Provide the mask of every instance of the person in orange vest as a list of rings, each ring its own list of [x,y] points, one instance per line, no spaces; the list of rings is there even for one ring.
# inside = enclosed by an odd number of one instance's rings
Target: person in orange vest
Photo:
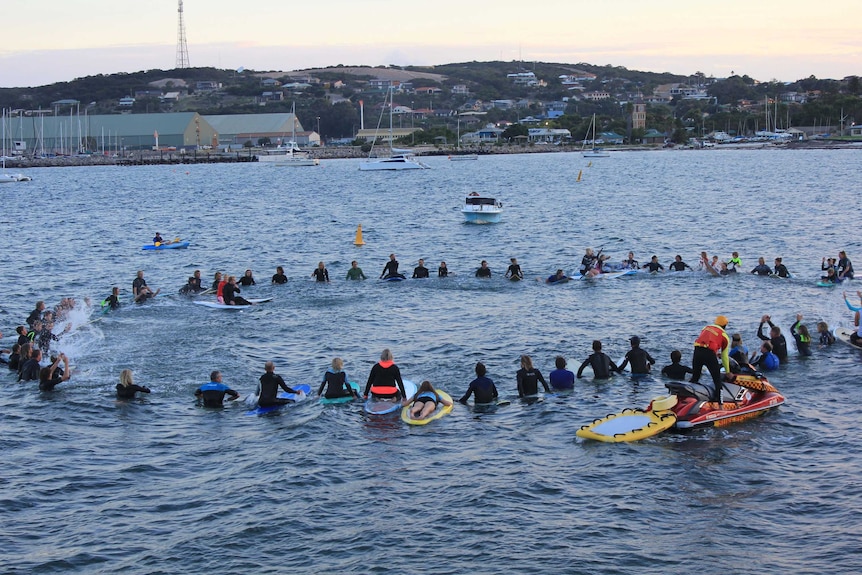
[[[730,374],[729,354],[730,344],[730,339],[725,330],[728,323],[727,317],[719,314],[713,324],[704,327],[694,344],[692,364],[693,374],[689,382],[698,383],[704,366],[709,370],[714,383],[714,389],[710,400],[720,403],[722,384],[722,377],[720,371],[720,365],[717,356],[720,352],[726,374]]]

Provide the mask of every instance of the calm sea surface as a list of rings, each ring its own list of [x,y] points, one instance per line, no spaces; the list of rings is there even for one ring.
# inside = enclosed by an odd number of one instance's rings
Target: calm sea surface
[[[7,573],[622,573],[858,573],[862,560],[862,458],[858,445],[861,354],[839,343],[806,359],[793,356],[770,380],[787,396],[787,404],[761,418],[732,428],[663,435],[630,445],[582,442],[574,437],[579,425],[626,407],[642,407],[665,390],[662,379],[579,380],[574,391],[482,413],[458,404],[451,415],[424,427],[408,427],[396,418],[368,418],[358,404],[325,407],[311,400],[266,417],[248,417],[240,401],[219,411],[196,407],[192,393],[217,368],[242,395],[252,392],[269,359],[289,383],[317,384],[334,355],[343,357],[350,379],[363,383],[382,349],[389,346],[406,378],[431,382],[459,398],[481,359],[504,396],[514,397],[518,355],[527,353],[547,376],[558,353],[576,370],[597,338],[615,360],[622,357],[635,334],[662,367],[676,348],[690,364],[693,339],[720,312],[753,350],[760,316],[767,313],[787,333],[796,313],[837,326],[853,323],[839,291],[815,287],[821,258],[843,249],[861,266],[859,151],[713,151],[622,153],[592,162],[570,153],[479,158],[477,163],[427,159],[433,170],[405,173],[359,173],[357,161],[328,161],[316,169],[242,165],[31,170],[34,182],[3,186],[2,235],[6,247],[0,321],[9,348],[17,326],[41,298],[53,306],[64,295],[101,301],[118,284],[127,302],[136,270],[169,295],[142,306],[128,305],[94,323],[76,313],[74,329],[57,344],[76,365],[74,378],[49,395],[3,374],[0,395],[0,571]],[[703,248],[724,258],[739,250],[746,270],[780,255],[795,277],[785,282],[743,274],[727,278],[684,273],[548,286],[532,280],[577,267],[586,246],[601,247],[618,262],[632,249],[642,263],[655,253],[666,266],[677,253],[692,265]],[[174,295],[196,268],[209,283],[215,270],[240,275],[250,267],[260,283],[242,294],[275,300],[240,313],[211,310]],[[433,271],[445,259],[455,277],[396,283],[343,281],[352,258],[375,279],[392,251],[408,274],[421,257]],[[502,224],[467,226],[458,209],[469,191],[494,193],[507,207]],[[113,390],[124,367],[153,392],[139,400],[118,402]],[[142,252],[155,232],[192,241],[188,250]],[[511,283],[501,278],[510,257],[517,257],[529,281]],[[334,281],[318,286],[307,277],[322,259]],[[483,258],[495,273],[489,282],[472,277]],[[291,279],[283,287],[268,284],[278,264]],[[352,246],[358,223],[368,245]]]

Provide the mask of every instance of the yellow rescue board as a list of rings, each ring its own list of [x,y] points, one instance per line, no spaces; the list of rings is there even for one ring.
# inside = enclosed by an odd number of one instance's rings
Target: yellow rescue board
[[[676,416],[673,412],[668,410],[647,412],[637,409],[626,409],[619,413],[606,416],[580,428],[576,433],[578,437],[606,442],[628,442],[637,441],[658,434],[672,427],[676,421]]]

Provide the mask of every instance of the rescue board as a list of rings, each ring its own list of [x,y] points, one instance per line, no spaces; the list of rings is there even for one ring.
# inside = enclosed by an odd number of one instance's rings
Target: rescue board
[[[606,416],[580,428],[576,433],[578,437],[605,442],[632,442],[656,435],[672,427],[676,421],[676,416],[671,410],[653,411],[648,412],[638,409],[626,409],[619,413]]]

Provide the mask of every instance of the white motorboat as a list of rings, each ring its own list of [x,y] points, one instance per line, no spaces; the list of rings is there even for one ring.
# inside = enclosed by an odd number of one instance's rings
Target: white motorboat
[[[465,204],[461,211],[464,215],[467,222],[479,224],[494,223],[500,222],[502,215],[503,208],[502,203],[495,198],[475,192],[472,192],[466,196]]]
[[[319,165],[319,159],[311,157],[308,152],[301,150],[294,141],[289,141],[275,148],[265,151],[258,155],[258,161],[276,166],[300,167],[303,166],[315,166]]]

